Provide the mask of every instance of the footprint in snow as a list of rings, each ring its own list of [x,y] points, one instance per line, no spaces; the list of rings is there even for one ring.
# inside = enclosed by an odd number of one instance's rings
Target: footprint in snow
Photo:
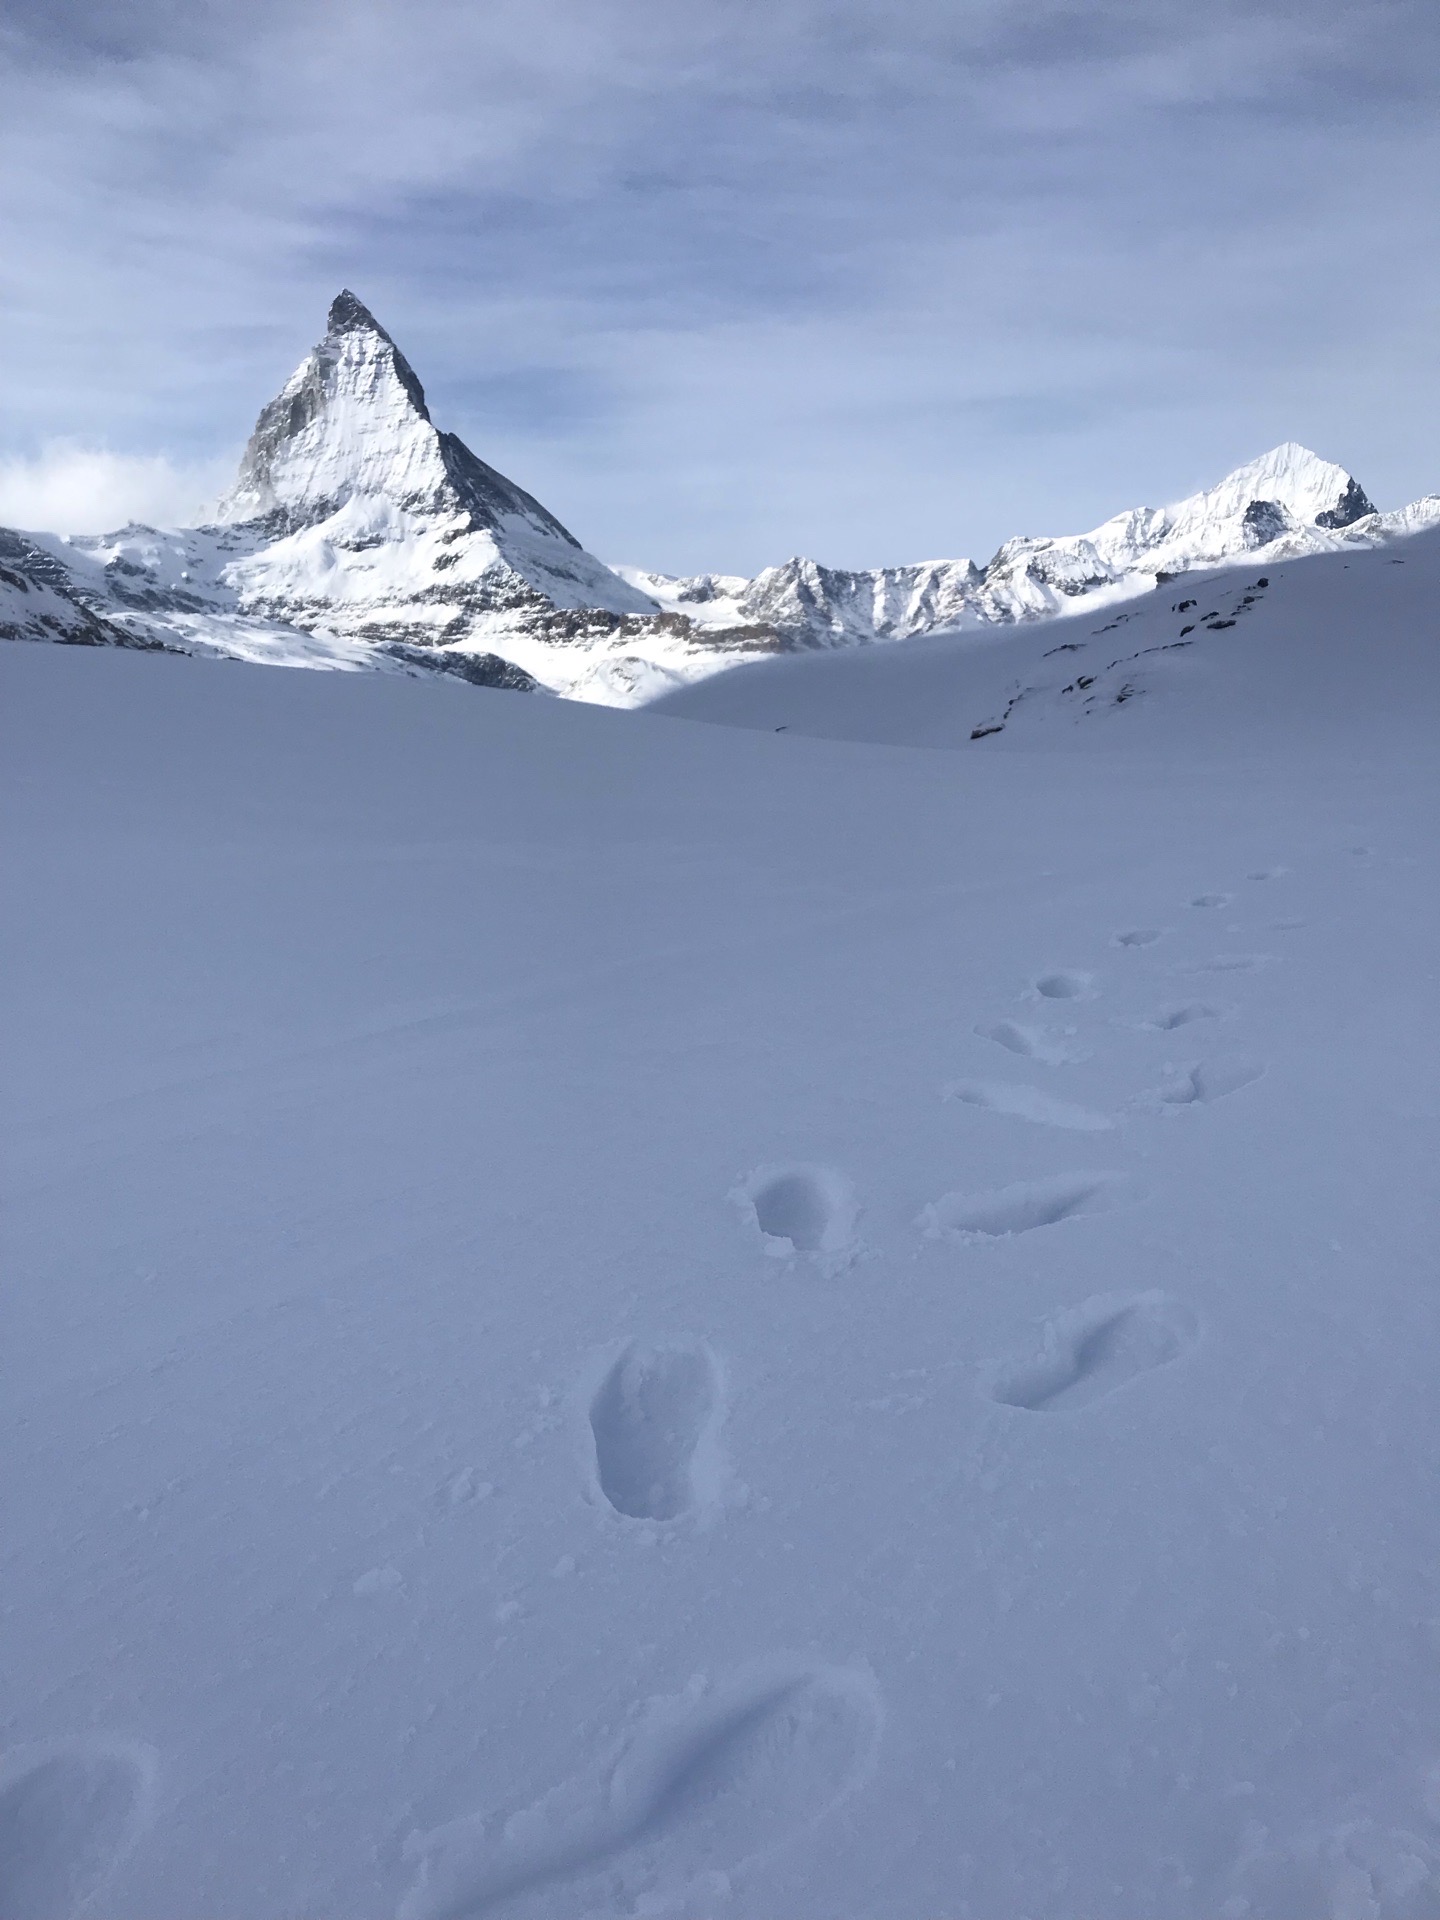
[[[621,1903],[627,1911],[656,1912],[688,1896],[719,1900],[729,1891],[729,1876],[812,1828],[867,1782],[873,1768],[882,1717],[878,1689],[865,1672],[777,1660],[741,1671],[717,1685],[695,1684],[681,1696],[648,1701],[631,1728],[587,1769],[528,1807],[507,1817],[476,1814],[410,1837],[404,1850],[418,1869],[396,1920],[475,1920],[527,1895],[546,1891],[546,1915],[579,1915]]]
[[[1148,928],[1138,928],[1119,932],[1113,936],[1112,945],[1123,948],[1142,948],[1155,944],[1164,936],[1164,929]]]
[[[495,1492],[494,1483],[481,1478],[477,1468],[470,1466],[462,1469],[451,1477],[438,1497],[440,1504],[451,1509],[488,1500]]]
[[[1198,1021],[1223,1017],[1222,1009],[1210,1004],[1201,1002],[1189,1002],[1167,1006],[1161,1009],[1142,1024],[1155,1031],[1173,1031]]]
[[[1276,956],[1264,954],[1221,954],[1187,967],[1183,971],[1194,974],[1233,973],[1258,971],[1271,963]]]
[[[147,1747],[119,1742],[79,1741],[12,1757],[0,1770],[0,1914],[7,1920],[68,1920],[100,1892],[144,1828],[155,1769],[155,1756]]]
[[[1019,1118],[1033,1123],[1077,1131],[1113,1130],[1115,1122],[1111,1117],[1076,1104],[1055,1098],[1040,1090],[1021,1085],[970,1082],[955,1082],[942,1089],[941,1099],[953,1100],[1004,1116]]]
[[[1057,1000],[1070,1000],[1092,998],[1094,978],[1092,973],[1070,970],[1058,970],[1038,977],[1033,983],[1032,993],[1046,999]]]
[[[744,1178],[730,1196],[762,1237],[767,1255],[785,1259],[796,1254],[843,1258],[852,1248],[858,1208],[848,1182],[836,1170],[816,1164],[761,1167]]]
[[[987,1039],[1014,1054],[1033,1059],[1046,1066],[1076,1063],[1090,1057],[1085,1050],[1071,1044],[1068,1038],[1056,1034],[1054,1030],[1039,1026],[1025,1025],[1008,1020],[988,1025],[977,1025],[974,1030],[978,1037]]]
[[[1209,1104],[1257,1081],[1267,1070],[1262,1062],[1239,1056],[1233,1056],[1174,1071],[1171,1077],[1151,1098],[1162,1106],[1174,1108]]]
[[[723,1466],[718,1437],[724,1409],[723,1383],[716,1358],[703,1342],[679,1342],[659,1347],[627,1346],[608,1368],[591,1402],[589,1415],[596,1485],[612,1509],[626,1519],[669,1522],[714,1504],[719,1494]]]
[[[1101,1212],[1114,1203],[1125,1183],[1122,1175],[1107,1173],[1066,1174],[1014,1184],[982,1194],[950,1193],[924,1207],[916,1223],[929,1238],[1004,1237],[1050,1226],[1079,1215]]]
[[[1347,1920],[1425,1920],[1440,1910],[1440,1850],[1437,1846],[1433,1806],[1414,1804],[1413,1788],[1405,1781],[1381,1804],[1352,1803],[1345,1817],[1332,1823],[1316,1822],[1284,1839],[1257,1822],[1227,1883],[1237,1891],[1216,1903],[1217,1920]]]
[[[1174,1361],[1195,1338],[1197,1327],[1190,1310],[1156,1290],[1129,1298],[1113,1295],[1097,1296],[1052,1320],[1045,1329],[1041,1354],[1002,1371],[991,1384],[992,1397],[1001,1404],[1033,1412],[1057,1413],[1078,1410],[1104,1397],[1141,1374]]]
[[[1232,894],[1221,892],[1213,892],[1199,895],[1191,899],[1189,904],[1192,908],[1203,909],[1218,909],[1230,905],[1233,899]]]

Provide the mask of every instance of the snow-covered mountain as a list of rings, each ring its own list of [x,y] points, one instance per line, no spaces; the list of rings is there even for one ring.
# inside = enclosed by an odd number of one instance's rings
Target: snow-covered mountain
[[[120,630],[129,644],[159,644],[309,665],[436,667],[488,685],[537,685],[512,656],[491,653],[486,643],[494,632],[556,646],[658,615],[656,605],[585,551],[552,514],[432,423],[420,383],[393,340],[352,294],[343,291],[330,308],[328,333],[259,416],[234,486],[219,505],[214,524],[173,533],[135,526],[98,538],[21,540],[14,570],[25,581],[24,546],[40,556],[39,584]]]
[[[331,305],[326,335],[260,415],[233,485],[208,526],[168,532],[136,525],[93,538],[0,532],[0,637],[162,648],[300,666],[451,673],[478,684],[541,689],[602,704],[635,705],[734,665],[782,652],[871,644],[957,629],[1006,627],[1068,611],[1082,595],[1106,601],[1140,595],[1175,574],[1252,554],[1263,562],[1382,542],[1440,521],[1440,497],[1381,515],[1349,472],[1290,442],[1231,473],[1215,487],[1168,507],[1130,509],[1084,535],[1012,539],[982,566],[967,558],[853,572],[797,557],[754,576],[678,577],[601,563],[541,504],[432,422],[420,381],[396,344],[354,294],[344,290]]]
[[[1171,506],[1128,510],[1082,536],[1012,538],[982,567],[966,559],[862,571],[833,570],[798,557],[748,580],[717,575],[682,580],[625,568],[626,577],[665,605],[722,634],[729,625],[764,622],[790,647],[860,644],[972,627],[1000,626],[1069,612],[1079,597],[1130,598],[1181,573],[1252,555],[1272,562],[1354,545],[1374,545],[1440,522],[1440,497],[1431,496],[1394,514],[1379,514],[1354,476],[1295,443],[1287,443],[1236,470],[1215,486]]]
[[[264,530],[264,542],[228,570],[244,605],[311,623],[342,608],[353,631],[381,642],[400,639],[434,647],[496,616],[543,623],[558,613],[595,612],[619,617],[652,614],[655,604],[587,552],[547,509],[432,424],[419,381],[390,337],[353,295],[345,291],[331,305],[327,335],[262,413],[246,450],[235,486],[219,505],[220,523]]]

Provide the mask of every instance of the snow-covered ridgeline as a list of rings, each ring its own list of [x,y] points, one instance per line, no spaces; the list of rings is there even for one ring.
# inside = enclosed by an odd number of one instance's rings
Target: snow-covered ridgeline
[[[851,572],[798,557],[748,578],[710,574],[686,578],[602,563],[538,502],[432,422],[419,379],[393,340],[351,292],[332,303],[326,335],[261,413],[234,484],[209,526],[169,532],[135,525],[104,536],[5,535],[0,560],[0,637],[168,648],[300,666],[451,673],[481,684],[532,687],[599,703],[632,706],[741,662],[778,652],[894,641],[942,631],[1004,627],[1069,611],[1082,596],[1101,602],[1143,594],[1167,576],[1251,555],[1265,562],[1384,541],[1440,523],[1440,497],[1382,516],[1350,473],[1291,442],[1236,470],[1215,487],[1169,507],[1131,509],[1084,535],[1012,539],[982,566],[967,558]]]
[[[1357,545],[1370,546],[1440,523],[1440,497],[1431,496],[1391,514],[1379,514],[1352,475],[1295,443],[1287,443],[1236,470],[1214,487],[1168,507],[1130,509],[1083,535],[1012,538],[983,567],[966,558],[863,571],[831,570],[799,557],[747,579],[706,574],[689,580],[621,567],[626,578],[665,606],[713,629],[762,620],[801,644],[839,645],[909,638],[928,633],[1043,618],[1069,611],[1080,596],[1128,597],[1150,590],[1160,578],[1249,556],[1276,561]]]

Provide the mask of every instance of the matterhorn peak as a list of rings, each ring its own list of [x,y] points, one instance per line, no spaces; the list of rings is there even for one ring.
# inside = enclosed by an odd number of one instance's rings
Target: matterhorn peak
[[[353,292],[346,288],[341,290],[332,302],[327,317],[327,332],[332,335],[358,329],[366,329],[388,340],[390,337],[364,304]]]
[[[528,537],[576,548],[574,537],[533,498],[475,456],[463,442],[433,425],[420,380],[393,339],[352,291],[344,289],[329,306],[327,332],[260,415],[242,458],[237,481],[216,510],[219,522],[263,522],[271,536],[320,525],[345,508],[368,523],[396,511],[413,518],[457,520],[472,531],[510,529]],[[639,603],[632,593],[626,610]]]
[[[348,288],[331,303],[326,334],[262,411],[243,456],[236,484],[218,509],[221,521],[271,520],[290,530],[321,521],[357,495],[382,497],[397,505],[434,509],[444,504],[448,478],[440,435],[431,423],[420,381],[391,337]]]
[[[435,645],[465,639],[476,625],[504,616],[539,619],[584,608],[621,617],[654,615],[656,604],[589,554],[546,508],[433,423],[420,382],[395,340],[348,287],[329,306],[326,333],[261,413],[245,450],[236,483],[217,509],[219,522],[244,526],[254,554],[234,563],[234,582],[245,600],[290,617],[343,600],[353,619],[362,605],[370,610],[368,632],[391,643]]]

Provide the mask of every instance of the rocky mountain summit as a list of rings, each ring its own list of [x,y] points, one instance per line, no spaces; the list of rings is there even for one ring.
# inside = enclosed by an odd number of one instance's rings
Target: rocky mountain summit
[[[606,704],[631,705],[764,653],[872,644],[949,630],[1004,627],[1070,610],[1078,598],[1128,599],[1191,569],[1222,565],[1242,554],[1268,561],[1387,540],[1440,521],[1440,497],[1381,515],[1349,472],[1290,442],[1233,472],[1215,487],[1169,507],[1131,509],[1084,535],[1009,540],[984,566],[964,558],[853,572],[796,557],[755,576],[672,576],[600,562],[540,503],[432,422],[421,383],[391,336],[348,289],[331,304],[326,334],[260,415],[233,485],[206,526],[173,532],[133,525],[101,537],[0,531],[0,637],[174,650],[301,666],[451,673],[476,684],[547,691]]]

